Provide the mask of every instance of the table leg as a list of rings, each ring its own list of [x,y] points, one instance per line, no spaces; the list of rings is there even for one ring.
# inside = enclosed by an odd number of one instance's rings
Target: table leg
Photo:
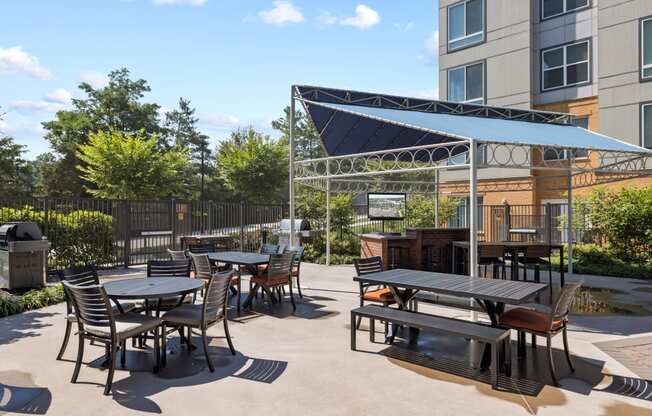
[[[256,284],[252,287],[252,289],[242,306],[244,308],[250,308],[254,297],[260,288],[260,285]]]
[[[499,316],[504,312],[505,304],[500,302],[494,303],[490,301],[486,300],[480,300],[476,299],[483,307],[490,319],[492,326],[496,327],[499,323]],[[481,361],[480,368],[482,371],[489,370],[492,359],[492,346],[489,344],[485,344]]]
[[[560,278],[562,288],[565,284],[564,267],[564,250],[563,246],[561,246],[560,251]]]
[[[457,266],[456,260],[456,256],[457,248],[454,244],[452,247],[452,264],[451,269],[453,274],[456,274],[457,269],[456,264]]]

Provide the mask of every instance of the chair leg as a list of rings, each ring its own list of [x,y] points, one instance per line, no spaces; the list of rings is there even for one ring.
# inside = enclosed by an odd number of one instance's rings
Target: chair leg
[[[241,279],[239,279],[237,283],[237,297],[236,301],[237,311],[237,315],[240,316],[241,312]]]
[[[160,368],[160,336],[159,330],[160,332],[160,327],[156,327],[154,331],[154,338],[155,360],[155,364],[153,370],[154,373],[158,373],[158,372]]]
[[[291,303],[292,303],[293,311],[296,311],[296,306],[293,294],[292,283],[290,280],[289,288],[289,292]]]
[[[370,342],[373,343],[375,342],[375,320],[372,318],[370,318]]]
[[[68,320],[66,320],[66,327],[64,336],[63,341],[58,354],[56,358],[57,360],[61,360],[68,344],[72,328],[72,323]]]
[[[300,299],[304,298],[303,297],[301,289],[300,280],[300,278],[298,274],[296,277],[296,281],[298,292]]]
[[[167,342],[166,338],[167,336],[167,332],[166,325],[162,323],[162,335],[161,333],[162,339],[162,343],[161,350],[162,348],[161,366],[164,367],[166,366],[167,350],[166,352],[167,345],[166,347]]]
[[[353,351],[357,350],[356,349],[356,332],[357,326],[356,321],[360,322],[360,317],[358,316],[356,317],[353,312],[351,312],[350,323],[351,328],[350,331],[350,349]]]
[[[84,336],[81,334],[79,334],[78,339],[78,350],[77,359],[75,365],[75,366],[71,380],[72,383],[76,383],[77,381],[80,370],[83,357],[84,349]]]
[[[228,326],[227,319],[223,319],[224,330],[228,345],[232,355],[235,355],[236,353],[235,349],[232,342]]]
[[[551,342],[551,336],[552,335],[548,334],[547,339],[547,351],[550,374],[553,382],[554,387],[555,386],[559,386],[559,384],[556,376],[554,364],[553,359],[553,354]]]
[[[563,341],[565,354],[568,364],[572,373],[576,370],[575,369],[572,362],[568,345],[567,332],[567,328],[564,327],[563,332]]]
[[[204,351],[206,360],[209,368],[210,373],[214,372],[214,367],[209,354],[208,349],[208,344],[206,332],[206,329],[202,328],[202,334],[201,332],[203,347]]]
[[[121,353],[121,367],[124,368],[125,368],[126,360],[126,340],[123,340],[120,345]]]
[[[112,340],[110,347],[110,365],[104,392],[105,395],[109,395],[111,391],[112,383],[115,370],[116,359],[117,349],[116,351],[117,345],[117,340]]]

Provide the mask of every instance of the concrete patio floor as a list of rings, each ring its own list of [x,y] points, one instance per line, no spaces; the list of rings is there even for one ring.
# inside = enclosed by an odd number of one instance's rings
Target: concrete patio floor
[[[76,337],[72,337],[63,361],[55,360],[64,330],[64,304],[0,319],[0,412],[11,410],[24,414],[83,415],[166,414],[187,415],[250,413],[276,415],[528,415],[625,415],[652,416],[652,395],[646,398],[632,398],[634,389],[621,388],[619,383],[644,383],[640,376],[629,369],[636,365],[635,358],[618,361],[605,351],[612,341],[635,343],[652,335],[651,316],[572,316],[569,341],[578,371],[570,373],[561,354],[561,337],[554,339],[561,389],[546,385],[536,396],[492,390],[488,384],[426,368],[378,354],[389,347],[383,343],[370,343],[365,322],[358,334],[358,352],[349,349],[349,311],[358,305],[356,284],[351,280],[355,269],[346,266],[332,267],[304,264],[302,270],[303,300],[298,300],[298,309],[293,315],[288,300],[271,314],[266,305],[257,302],[253,310],[229,323],[237,355],[231,356],[224,341],[221,324],[211,328],[211,351],[216,367],[215,374],[208,371],[201,349],[189,353],[172,338],[168,366],[160,374],[151,374],[150,352],[129,348],[126,369],[117,368],[112,396],[101,395],[107,372],[98,369],[103,355],[103,347],[88,347],[78,384],[70,384],[76,350]],[[473,362],[473,349],[466,340],[424,333],[413,350],[436,356],[433,352]],[[650,283],[640,281],[585,277],[587,284],[620,290],[634,302],[652,305]],[[528,349],[528,358],[515,366],[520,374],[531,378],[535,373],[548,379],[543,347]],[[423,305],[419,310],[468,319],[468,311]],[[102,278],[128,278],[142,275],[142,268],[135,268]]]

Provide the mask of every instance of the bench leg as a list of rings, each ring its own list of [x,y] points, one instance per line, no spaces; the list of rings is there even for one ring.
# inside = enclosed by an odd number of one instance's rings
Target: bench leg
[[[491,346],[492,353],[491,374],[492,386],[495,391],[498,387],[498,374],[500,365],[499,360],[499,343],[492,343]]]
[[[375,342],[375,320],[372,318],[370,318],[370,342],[373,343]]]
[[[356,317],[354,313],[352,311],[351,316],[351,350],[354,351],[356,350]]]

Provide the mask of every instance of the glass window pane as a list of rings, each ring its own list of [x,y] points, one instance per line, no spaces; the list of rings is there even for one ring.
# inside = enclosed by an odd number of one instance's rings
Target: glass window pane
[[[577,117],[572,119],[572,124],[576,126],[581,127],[588,130],[589,121],[589,117]]]
[[[472,0],[467,3],[466,10],[466,21],[467,25],[466,30],[466,34],[471,34],[483,31],[483,0]]]
[[[484,90],[483,83],[484,73],[483,64],[475,64],[467,67],[466,74],[466,85],[467,91],[466,96],[466,100],[472,100],[482,98],[484,94]]]
[[[652,149],[652,105],[647,105],[643,107],[643,145],[644,147]]]
[[[581,64],[571,65],[567,67],[567,81],[566,81],[568,85],[584,82],[588,80],[588,63],[583,63]]]
[[[567,11],[571,11],[585,6],[588,4],[588,0],[567,0]]]
[[[465,101],[465,83],[464,68],[457,68],[459,69],[450,70],[448,80],[449,83],[448,88],[448,100],[455,101]]]
[[[545,69],[556,67],[563,65],[563,48],[562,48],[552,50],[543,52],[543,64]]]
[[[448,9],[449,16],[448,25],[448,29],[449,41],[458,38],[465,36],[464,28],[465,22],[465,9],[464,4],[460,4],[455,6]]]
[[[652,68],[648,68],[643,70],[643,77],[645,78],[652,77]]]
[[[643,64],[645,65],[652,64],[652,19],[643,23],[643,38],[641,47],[643,48]]]
[[[484,37],[484,32],[480,32],[475,35],[476,36],[471,36],[460,40],[452,42],[449,43],[449,49],[455,49],[471,45],[482,42]]]
[[[549,70],[544,72],[544,80],[543,84],[544,89],[547,89],[562,86],[564,82],[563,75],[563,68],[557,68],[559,69]]]
[[[567,54],[566,59],[566,64],[571,64],[579,62],[588,60],[588,46],[587,42],[582,44],[572,45],[567,47],[566,54]]]
[[[563,159],[565,158],[565,154],[564,150],[553,148],[545,148],[544,153],[544,160],[558,160]]]
[[[543,18],[548,17],[553,15],[560,14],[564,12],[563,7],[563,0],[543,0]]]

